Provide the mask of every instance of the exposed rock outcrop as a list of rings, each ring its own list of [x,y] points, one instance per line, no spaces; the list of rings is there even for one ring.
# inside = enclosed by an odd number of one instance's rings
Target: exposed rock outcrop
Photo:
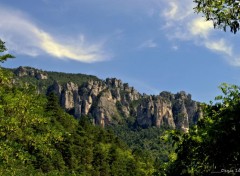
[[[20,67],[15,70],[15,74],[20,77],[29,76],[35,77],[35,78],[39,80],[42,79],[48,79],[48,77],[47,73],[40,70],[35,69],[28,67]]]
[[[184,131],[188,131],[190,125],[195,124],[201,115],[201,112],[199,104],[191,99],[191,95],[187,94],[183,91],[176,94],[172,94],[168,92],[163,92],[156,96],[151,96],[144,94],[143,95],[137,92],[133,87],[129,87],[128,84],[123,84],[122,81],[115,78],[111,79],[109,78],[104,81],[89,81],[80,86],[70,82],[64,85],[61,85],[55,82],[51,89],[59,96],[62,105],[67,111],[71,111],[76,118],[79,118],[83,115],[89,115],[93,117],[94,123],[103,126],[113,123],[121,123],[131,116],[136,119],[135,124],[145,128],[150,126],[163,127],[161,126],[180,129]]]
[[[53,91],[59,98],[61,106],[68,112],[78,118],[84,115],[88,115],[92,117],[94,123],[104,127],[105,125],[122,123],[131,119],[135,119],[135,125],[145,128],[152,126],[176,128],[186,132],[191,125],[195,124],[202,115],[201,109],[199,103],[191,99],[191,95],[182,91],[176,94],[164,91],[157,95],[151,95],[141,94],[132,87],[118,79],[114,78],[108,78],[104,81],[98,79],[86,81],[80,85],[77,85],[74,81],[60,84],[58,81],[49,76],[49,80],[53,81],[51,86],[47,87],[47,93],[52,92]],[[42,84],[42,88],[46,85],[43,79],[48,79],[48,73],[29,67],[20,67],[15,70],[15,74],[19,77],[29,76],[38,79]]]

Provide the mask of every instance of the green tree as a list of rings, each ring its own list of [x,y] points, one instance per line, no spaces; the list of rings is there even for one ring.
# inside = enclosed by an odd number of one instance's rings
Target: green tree
[[[4,62],[5,61],[9,58],[13,58],[15,57],[10,54],[5,54],[1,56],[0,57],[0,62]],[[0,38],[0,52],[4,52],[7,51],[6,47],[5,46],[5,42],[3,42]]]
[[[9,82],[10,80],[9,78],[11,74],[8,71],[4,70],[0,67],[0,86],[3,86],[5,83],[5,85],[11,83]],[[9,58],[13,58],[15,57],[9,54],[3,54],[5,55],[0,55],[0,62],[2,62],[2,63],[6,61]],[[0,51],[1,53],[7,51],[7,48],[5,46],[5,42],[3,42],[0,38]]]
[[[198,5],[194,8],[197,13],[203,13],[205,16],[207,21],[209,20],[213,21],[214,27],[215,28],[217,27],[223,29],[224,29],[225,32],[227,27],[230,27],[231,33],[232,31],[235,35],[239,29],[240,15],[240,2],[237,0],[195,0],[193,1]]]
[[[175,141],[179,142],[176,149],[177,159],[171,163],[167,175],[209,175],[213,172],[220,172],[224,170],[233,170],[234,172],[230,175],[236,175],[239,174],[234,171],[239,168],[240,152],[240,120],[239,116],[240,112],[240,87],[234,85],[229,87],[226,83],[221,86],[224,95],[216,97],[217,103],[209,105],[204,105],[205,112],[204,113],[204,117],[199,121],[197,125],[190,129],[189,133],[182,135],[175,135]]]
[[[49,92],[47,96],[38,93],[35,85],[31,82],[15,79],[8,74],[6,69],[0,69],[0,168],[0,175],[80,175],[89,176],[94,175],[105,176],[109,175],[140,176],[150,175],[154,172],[153,163],[147,152],[137,152],[132,150],[115,135],[111,129],[105,129],[98,126],[94,126],[89,116],[83,116],[77,120],[72,116],[66,113],[60,106],[58,96]],[[147,148],[153,147],[156,152],[159,148],[147,140],[142,143]],[[146,138],[151,137],[155,130],[141,133]],[[3,41],[1,42],[0,51],[6,51]],[[129,141],[134,133],[130,137],[126,131],[123,135],[128,136]],[[2,62],[6,61],[8,57],[4,56],[1,60]],[[136,139],[141,140],[141,135]]]

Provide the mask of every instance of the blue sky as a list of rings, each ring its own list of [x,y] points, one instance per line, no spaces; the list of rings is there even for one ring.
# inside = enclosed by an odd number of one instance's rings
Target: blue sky
[[[157,94],[165,90],[175,93],[182,90],[192,94],[193,99],[208,102],[220,93],[218,86],[223,82],[240,85],[240,54],[239,35],[214,29],[211,22],[206,22],[200,14],[194,14],[192,0],[127,0],[123,1],[111,0],[23,0],[19,1],[13,0],[0,0],[0,38],[5,41],[10,53],[14,54],[17,58],[2,64],[6,67],[31,66],[45,70],[75,73],[82,73],[95,75],[102,79],[109,77],[116,77],[128,83],[142,93]]]

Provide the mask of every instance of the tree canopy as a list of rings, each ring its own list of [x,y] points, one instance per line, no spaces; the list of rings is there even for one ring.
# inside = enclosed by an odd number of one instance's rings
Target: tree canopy
[[[88,117],[81,117],[79,121],[64,111],[61,107],[57,96],[53,92],[47,95],[38,93],[36,88],[28,82],[22,82],[18,80],[13,81],[13,79],[6,69],[0,68],[0,175],[6,176],[11,175],[79,175],[89,176],[91,175],[102,176],[116,176],[120,175],[129,176],[144,176],[151,175],[155,170],[151,167],[149,168],[146,161],[141,157],[136,154],[129,148],[111,132],[92,124]],[[4,42],[0,41],[0,52],[6,51]],[[4,55],[0,61],[6,61],[12,55]]]
[[[240,1],[238,0],[195,0],[193,1],[198,5],[194,8],[197,13],[203,13],[205,16],[207,21],[211,20],[212,21],[213,21],[214,28],[220,28],[224,30],[225,32],[227,27],[230,27],[230,31],[236,34],[239,29],[240,15]]]
[[[13,58],[15,57],[10,54],[5,54],[1,56],[0,57],[0,62],[4,62],[5,61],[9,58]],[[6,47],[5,46],[5,42],[3,42],[0,38],[0,52],[4,52],[7,51]]]
[[[58,96],[51,92],[47,95],[37,93],[36,87],[32,86],[30,82],[21,82],[21,80],[13,80],[10,74],[4,69],[0,67],[0,175],[89,175],[103,176],[122,175],[127,176],[170,175],[194,175],[196,176],[209,175],[214,172],[219,172],[226,174],[236,175],[240,172],[239,168],[240,152],[240,86],[224,84],[220,87],[224,95],[216,97],[216,104],[203,104],[203,116],[196,125],[191,127],[188,133],[172,130],[165,135],[163,129],[153,128],[144,129],[136,128],[130,128],[132,122],[129,118],[125,125],[103,128],[93,125],[89,117],[81,117],[78,121],[63,110],[60,106]],[[8,55],[0,56],[0,61],[3,62],[14,56]],[[0,52],[6,51],[4,43],[0,39]],[[170,145],[173,144],[174,148]]]
[[[221,87],[224,95],[216,97],[217,103],[209,105],[204,105],[205,112],[204,113],[204,117],[199,121],[197,125],[190,129],[189,133],[179,135],[173,132],[172,135],[178,144],[176,148],[176,158],[170,165],[167,175],[209,175],[213,173],[218,172],[225,174],[236,175],[240,172],[239,168],[240,152],[240,120],[239,116],[240,112],[240,87],[234,85],[230,86],[224,83]]]

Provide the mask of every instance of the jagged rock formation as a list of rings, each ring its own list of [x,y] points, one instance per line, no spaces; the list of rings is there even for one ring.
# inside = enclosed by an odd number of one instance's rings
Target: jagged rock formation
[[[130,118],[135,118],[135,124],[144,128],[151,127],[149,126],[163,127],[163,126],[180,129],[184,131],[188,131],[190,125],[195,124],[202,115],[199,103],[191,99],[191,95],[186,93],[183,91],[176,94],[173,94],[169,92],[162,92],[158,95],[151,95],[141,94],[131,87],[126,83],[122,83],[122,81],[115,78],[108,78],[104,81],[100,80],[90,80],[80,85],[73,82],[69,82],[61,85],[57,80],[50,86],[48,88],[48,92],[53,91],[59,97],[61,105],[67,111],[72,114],[77,118],[81,118],[84,115],[88,115],[92,117],[94,123],[104,127],[105,125],[122,123]],[[21,67],[15,70],[15,74],[20,77],[27,75],[34,77],[37,79],[47,79],[47,73],[29,68]],[[39,74],[46,76],[44,77],[38,77]]]
[[[145,128],[152,126],[162,127],[163,126],[180,129],[184,131],[188,130],[190,125],[196,123],[201,116],[201,112],[199,104],[191,99],[191,95],[181,92],[176,94],[172,94],[168,92],[163,92],[156,96],[143,95],[137,92],[133,87],[129,87],[128,84],[124,84],[119,80],[115,78],[111,79],[109,78],[104,81],[89,81],[80,86],[70,82],[64,85],[60,85],[56,81],[52,89],[59,97],[61,101],[61,105],[68,111],[72,113],[76,118],[80,118],[83,115],[89,115],[93,117],[94,123],[103,126],[113,123],[120,123],[130,117],[134,117],[136,120],[136,124]]]
[[[170,101],[166,100],[160,96],[149,96],[145,98],[144,98],[140,104],[137,109],[137,121],[140,126],[144,126],[146,127],[151,126],[155,126],[159,127],[165,125],[175,128],[175,124],[174,122],[172,110],[172,105]]]
[[[48,77],[47,73],[39,70],[28,67],[20,67],[15,70],[15,74],[20,77],[26,76],[30,76],[34,77],[39,80],[42,79],[48,79]]]

